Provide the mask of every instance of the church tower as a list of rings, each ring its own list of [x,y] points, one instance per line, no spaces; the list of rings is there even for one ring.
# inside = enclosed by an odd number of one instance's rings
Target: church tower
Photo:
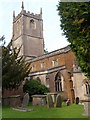
[[[44,53],[44,46],[43,31],[43,26],[42,13],[42,9],[40,9],[40,14],[34,14],[29,12],[29,10],[27,13],[25,9],[24,11],[24,5],[22,1],[22,9],[20,13],[21,14],[18,14],[15,18],[15,10],[13,13],[13,34],[12,39],[13,47],[17,47],[17,49],[21,46],[20,56],[26,56],[27,59],[33,58],[39,56],[43,55]]]

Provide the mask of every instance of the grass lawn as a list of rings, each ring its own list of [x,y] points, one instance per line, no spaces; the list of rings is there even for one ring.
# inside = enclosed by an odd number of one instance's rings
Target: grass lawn
[[[69,106],[67,106],[63,105],[62,108],[47,108],[47,106],[39,107],[41,106],[32,106],[31,104],[26,108],[32,108],[35,110],[31,112],[24,112],[13,110],[11,109],[13,108],[7,107],[3,107],[2,110],[2,117],[5,118],[88,118],[82,115],[84,111],[84,109],[83,105],[79,105],[73,104]]]

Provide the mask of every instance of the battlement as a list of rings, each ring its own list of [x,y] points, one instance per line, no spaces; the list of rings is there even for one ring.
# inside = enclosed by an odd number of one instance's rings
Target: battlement
[[[24,10],[20,12],[13,20],[14,22],[18,19],[23,15],[26,16],[40,20],[42,20],[42,15],[40,14],[36,14],[28,12],[30,11],[26,12],[26,10]]]
[[[13,22],[14,22],[18,19],[23,15],[23,16],[27,16],[33,18],[40,20],[42,20],[42,7],[40,10],[40,14],[29,13],[31,12],[29,11],[24,10],[24,6],[22,1],[22,8],[21,6],[22,9],[20,13],[16,16],[15,15],[15,10],[13,13]]]

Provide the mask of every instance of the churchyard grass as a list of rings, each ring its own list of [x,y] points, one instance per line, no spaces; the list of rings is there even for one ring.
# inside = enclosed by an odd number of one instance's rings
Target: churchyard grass
[[[24,112],[13,110],[11,109],[13,108],[7,107],[3,107],[2,112],[2,117],[5,118],[87,118],[87,117],[82,115],[84,111],[84,107],[83,105],[79,105],[73,104],[69,106],[63,105],[62,108],[47,108],[47,106],[42,107],[38,106],[32,106],[30,103],[29,106],[25,107],[27,108],[35,110],[31,112]]]

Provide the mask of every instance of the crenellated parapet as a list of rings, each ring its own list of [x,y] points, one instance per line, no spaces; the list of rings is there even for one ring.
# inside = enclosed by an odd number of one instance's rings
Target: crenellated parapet
[[[31,12],[29,11],[24,10],[24,5],[22,1],[22,8],[21,6],[22,9],[20,13],[16,16],[15,15],[15,11],[13,11],[13,22],[17,21],[22,15],[25,16],[30,17],[35,19],[42,20],[42,8],[40,8],[40,14],[29,13]]]

